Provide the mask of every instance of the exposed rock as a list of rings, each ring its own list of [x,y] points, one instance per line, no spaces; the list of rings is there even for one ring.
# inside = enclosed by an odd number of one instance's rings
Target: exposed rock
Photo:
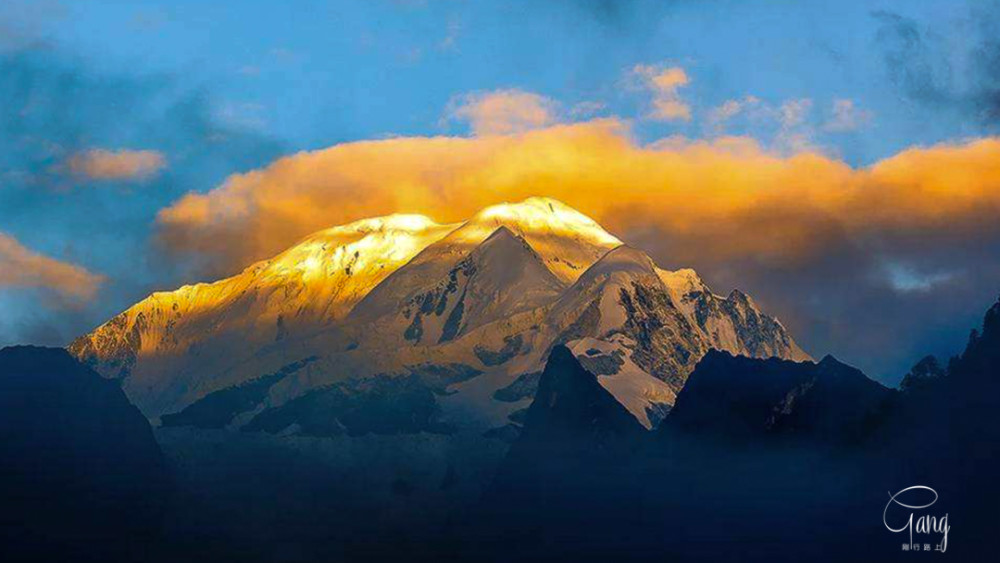
[[[516,402],[520,400],[534,396],[542,372],[530,372],[519,376],[509,385],[494,392],[493,398],[499,401],[508,402]]]
[[[523,343],[522,335],[512,335],[504,338],[504,344],[501,349],[494,351],[481,346],[474,347],[474,352],[481,362],[486,366],[498,366],[508,361],[517,355],[521,350]]]
[[[163,426],[192,426],[200,428],[223,428],[230,424],[236,415],[253,410],[266,399],[268,391],[276,384],[287,376],[301,369],[317,359],[314,356],[285,366],[277,372],[256,378],[232,387],[213,392],[177,413],[162,415],[161,420]]]

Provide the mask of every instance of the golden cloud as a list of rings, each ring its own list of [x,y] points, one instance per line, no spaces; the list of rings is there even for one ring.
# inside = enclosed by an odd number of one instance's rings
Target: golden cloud
[[[74,175],[96,180],[146,179],[157,173],[166,166],[166,159],[160,152],[149,150],[122,150],[114,151],[103,149],[91,149],[71,156],[66,164],[69,171]]]
[[[959,144],[909,149],[867,168],[854,168],[841,161],[809,151],[785,157],[765,150],[749,137],[724,137],[709,142],[673,138],[647,145],[637,144],[622,121],[607,119],[568,125],[558,125],[513,135],[478,137],[419,137],[348,143],[285,157],[267,167],[231,177],[207,194],[190,193],[159,214],[160,237],[174,251],[203,253],[216,259],[220,271],[229,271],[278,252],[310,232],[357,219],[396,212],[419,212],[443,222],[461,220],[487,205],[539,195],[557,198],[589,215],[628,241],[628,233],[657,232],[661,238],[685,243],[672,250],[681,257],[695,253],[721,260],[749,257],[789,264],[821,251],[829,237],[855,237],[927,229],[947,231],[1000,218],[1000,139],[986,138]]]
[[[0,232],[0,288],[9,287],[42,288],[48,289],[63,297],[76,302],[92,298],[95,294],[103,280],[102,276],[93,274],[78,266],[60,261],[34,252],[20,244],[15,238]]]
[[[652,65],[637,65],[632,70],[633,75],[637,78],[644,87],[653,93],[652,110],[648,116],[654,119],[667,121],[680,120],[687,121],[691,119],[691,107],[683,101],[679,94],[679,89],[691,81],[682,67],[663,68]]]
[[[550,125],[555,122],[555,102],[540,95],[515,89],[508,89],[462,96],[451,101],[449,114],[452,118],[468,121],[474,133],[481,136],[514,134]]]

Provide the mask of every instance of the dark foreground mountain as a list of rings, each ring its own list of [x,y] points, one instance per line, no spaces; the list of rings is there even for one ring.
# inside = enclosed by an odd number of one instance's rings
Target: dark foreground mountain
[[[65,350],[22,346],[0,349],[0,554],[0,561],[141,559],[158,531],[169,483],[165,463],[147,420],[126,398],[119,386],[76,361]]]
[[[863,440],[879,422],[893,391],[866,377],[863,373],[828,356],[818,363],[806,362],[797,363],[775,359],[762,360],[733,356],[725,352],[711,351],[699,363],[694,376],[681,392],[664,428],[666,434],[698,435],[710,440],[729,440],[740,444],[750,440],[793,441],[817,443],[849,443]]]
[[[497,448],[483,455],[479,434],[398,433],[399,424],[424,425],[434,417],[357,418],[352,389],[288,410],[272,410],[264,421],[289,415],[301,432],[293,436],[225,430],[246,405],[258,405],[263,391],[302,367],[298,364],[184,411],[178,427],[156,429],[178,485],[157,528],[162,468],[150,431],[113,382],[102,380],[60,351],[17,347],[0,352],[4,477],[4,549],[46,561],[56,548],[61,559],[305,561],[326,560],[455,560],[880,561],[929,557],[965,561],[987,560],[997,498],[1000,388],[1000,303],[988,311],[982,331],[974,332],[964,353],[946,363],[925,358],[914,367],[900,390],[887,389],[830,357],[818,363],[752,359],[709,351],[667,410],[649,396],[660,388],[637,376],[635,363],[612,341],[583,338],[555,346],[535,379],[534,401],[511,422],[523,426],[505,458],[502,440],[486,440]],[[939,498],[931,509],[914,512],[914,538],[887,530],[883,520],[890,495],[913,485],[932,486]],[[429,412],[386,392],[373,411],[391,414]],[[949,533],[918,531],[915,520],[924,514],[949,517]],[[330,406],[344,426],[331,433],[317,426]],[[476,496],[497,465],[499,473],[476,507],[455,500]],[[905,522],[906,510],[890,505],[890,524]],[[449,395],[427,373],[421,383]],[[289,427],[277,418],[272,430]],[[392,432],[371,426],[390,423]]]
[[[987,312],[982,332],[974,331],[965,351],[942,368],[936,360],[921,360],[900,391],[887,389],[829,357],[816,364],[741,358],[711,351],[698,365],[659,428],[636,443],[626,431],[628,446],[608,439],[620,415],[613,409],[584,408],[602,403],[602,386],[587,383],[598,377],[554,353],[539,382],[540,393],[530,409],[521,438],[513,445],[492,490],[461,536],[471,538],[468,549],[518,557],[585,560],[705,560],[774,561],[913,560],[912,550],[929,551],[926,556],[968,561],[988,559],[998,497],[995,483],[1000,457],[1000,302]],[[931,487],[938,498],[931,507],[911,510],[890,502],[890,495],[912,486]],[[907,530],[894,534],[886,526],[902,527],[913,512],[913,541]],[[923,499],[907,498],[914,506],[935,500],[925,489]],[[920,528],[921,516],[934,516],[927,534]],[[947,515],[949,530],[946,543],[940,518]],[[562,389],[542,396],[541,389]],[[564,404],[575,399],[584,401],[576,406]]]

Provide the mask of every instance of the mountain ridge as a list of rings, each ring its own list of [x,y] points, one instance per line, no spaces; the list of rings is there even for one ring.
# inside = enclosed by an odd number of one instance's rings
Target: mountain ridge
[[[524,375],[541,371],[553,346],[589,338],[609,356],[626,358],[622,374],[606,377],[643,425],[652,425],[661,415],[645,418],[646,408],[666,409],[701,355],[714,347],[761,357],[807,358],[778,321],[761,313],[749,299],[716,296],[693,271],[664,272],[643,251],[626,246],[588,217],[553,199],[531,198],[522,202],[489,206],[463,223],[440,225],[423,216],[397,215],[361,221],[315,233],[272,259],[254,264],[233,278],[152,295],[69,346],[71,353],[107,377],[120,379],[127,394],[152,419],[184,409],[213,393],[233,388],[309,358],[317,358],[266,389],[258,408],[275,408],[310,391],[366,377],[407,375],[416,368],[457,370],[481,375],[451,380],[439,401],[444,421],[477,420],[487,427],[501,425],[526,399],[510,402],[494,399],[496,393]],[[220,300],[201,299],[194,322],[184,317],[196,309],[168,299],[222,286]],[[271,281],[262,300],[255,280]],[[650,379],[664,381],[673,391],[659,390]]]

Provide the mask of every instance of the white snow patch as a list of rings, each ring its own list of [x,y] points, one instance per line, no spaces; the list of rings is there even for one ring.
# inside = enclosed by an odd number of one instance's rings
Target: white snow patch
[[[627,345],[632,340],[622,337],[613,338],[609,341],[586,337],[566,344],[577,358],[588,356],[588,351],[597,350],[603,355],[612,355],[617,351],[622,354],[623,364],[614,375],[597,375],[597,382],[621,404],[646,428],[652,430],[653,424],[649,418],[647,409],[655,403],[673,405],[676,395],[668,385],[639,368],[630,358],[631,350]]]

